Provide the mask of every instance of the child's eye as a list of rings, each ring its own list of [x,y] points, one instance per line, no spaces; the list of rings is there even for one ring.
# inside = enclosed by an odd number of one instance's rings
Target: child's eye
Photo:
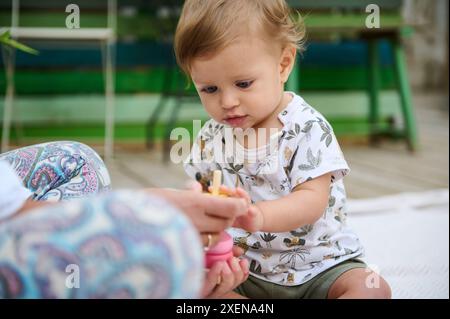
[[[242,82],[237,82],[236,85],[237,86],[240,88],[244,88],[243,89],[250,87],[252,85],[253,81],[240,81]]]
[[[215,93],[217,91],[217,87],[215,86],[209,86],[204,88],[200,91],[202,92],[206,92],[204,93],[210,94]]]

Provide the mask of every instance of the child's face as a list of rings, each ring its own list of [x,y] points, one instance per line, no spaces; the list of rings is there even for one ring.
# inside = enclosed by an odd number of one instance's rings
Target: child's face
[[[272,48],[264,41],[256,37],[240,37],[226,48],[214,54],[193,59],[191,66],[191,77],[198,92],[203,105],[211,117],[218,122],[241,128],[280,127],[277,115],[285,107],[284,86],[292,66],[295,55],[295,49],[288,49],[282,50],[279,46],[273,45]]]

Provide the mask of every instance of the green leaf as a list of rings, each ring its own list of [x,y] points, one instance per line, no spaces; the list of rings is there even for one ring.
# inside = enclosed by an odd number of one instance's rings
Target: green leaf
[[[38,55],[39,53],[38,51],[32,48],[20,43],[15,40],[10,38],[10,32],[8,29],[7,31],[3,33],[0,37],[0,43],[4,44],[5,45],[19,50],[28,53],[35,55]]]
[[[2,34],[0,36],[0,41],[6,39],[10,38],[10,32],[11,31],[7,30]]]
[[[228,168],[224,168],[227,172],[231,174],[235,174],[236,173],[232,170]]]

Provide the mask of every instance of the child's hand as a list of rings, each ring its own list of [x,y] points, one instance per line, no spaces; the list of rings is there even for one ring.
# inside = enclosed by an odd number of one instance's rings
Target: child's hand
[[[259,231],[262,229],[264,222],[264,217],[262,212],[259,207],[253,204],[249,207],[247,215],[244,215],[237,218],[236,219],[232,226],[234,227],[241,228],[249,232],[254,232]]]
[[[233,227],[241,228],[247,231],[252,232],[260,231],[264,224],[264,217],[262,212],[258,206],[251,203],[251,199],[249,195],[246,191],[241,188],[232,189],[225,186],[221,185],[219,190],[221,194],[231,197],[243,198],[248,202],[249,208],[246,214],[236,218],[235,222],[233,223]]]

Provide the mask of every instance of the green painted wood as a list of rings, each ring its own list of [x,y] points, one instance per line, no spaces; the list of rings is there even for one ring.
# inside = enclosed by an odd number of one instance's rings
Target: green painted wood
[[[365,22],[368,14],[364,12],[360,13],[335,13],[307,12],[309,11],[302,12],[300,11],[306,25],[307,30],[314,31],[322,29],[330,30],[335,29],[352,29],[357,30],[366,29]],[[402,17],[399,13],[385,12],[380,15],[380,24],[383,29],[390,28],[401,28],[404,24]]]
[[[148,13],[138,13],[133,16],[126,16],[118,15],[117,20],[117,28],[116,33],[119,38],[127,37],[131,36],[135,39],[151,39],[155,40],[161,38],[161,32],[171,28],[171,25],[166,25],[168,22],[161,19],[157,19]],[[68,13],[56,11],[25,11],[20,13],[20,20],[19,25],[23,27],[55,27],[64,28],[66,18]],[[86,28],[107,27],[107,18],[105,14],[86,12],[80,11],[80,28]],[[0,26],[11,26],[11,12],[4,11],[0,13]]]
[[[399,10],[402,4],[402,0],[378,0],[375,2],[372,0],[319,0],[321,1],[313,0],[287,0],[287,2],[290,6],[294,8],[325,9],[363,9],[370,4],[375,3],[383,9],[394,10]]]
[[[368,49],[369,57],[369,77],[368,81],[369,103],[369,113],[370,133],[372,141],[374,143],[376,135],[379,133],[378,125],[379,121],[379,103],[380,81],[380,68],[378,46],[378,41],[375,39],[370,39],[369,42],[369,51]]]
[[[15,76],[16,90],[17,94],[68,94],[99,93],[103,92],[103,74],[98,70],[88,70],[79,69],[75,70],[36,70],[17,70]],[[301,90],[365,90],[367,86],[367,69],[363,67],[301,67],[301,83],[295,84],[294,76],[290,83]],[[164,68],[140,68],[133,70],[117,70],[116,77],[116,93],[137,93],[142,92],[159,93],[163,90]],[[381,89],[387,89],[395,86],[395,78],[392,68],[382,68],[380,72],[381,82]],[[0,92],[5,92],[5,73],[0,71]],[[193,92],[194,88],[191,86],[189,91]],[[172,91],[176,86],[172,85]]]
[[[11,132],[11,141],[14,143],[25,143],[30,140],[34,141],[38,139],[43,141],[63,139],[84,140],[88,139],[101,141],[104,137],[104,126],[98,123],[87,124],[87,123],[72,124],[59,124],[45,125],[27,124],[22,126],[20,135],[20,140],[17,140],[18,132],[13,128]],[[370,125],[365,118],[356,118],[351,117],[347,118],[327,118],[333,127],[335,134],[339,137],[363,137],[369,135],[370,131]],[[138,141],[144,143],[146,139],[146,129],[144,124],[132,124],[120,123],[115,126],[115,141],[125,141],[129,140]],[[155,140],[162,140],[165,132],[165,123],[157,123],[155,130]],[[182,127],[189,131],[191,138],[193,133],[192,122],[178,122],[176,127]],[[390,126],[389,122],[389,118],[384,118],[380,125],[384,130],[388,130]]]
[[[19,118],[24,128],[24,136],[29,137],[47,139],[54,139],[60,137],[72,137],[103,138],[104,105],[105,101],[103,95],[57,95],[45,96],[39,95],[37,96],[21,96],[16,99],[13,120]],[[368,133],[369,123],[367,119],[369,100],[365,92],[308,92],[302,93],[304,99],[329,119],[338,134],[359,135],[364,135]],[[150,94],[135,94],[133,95],[117,95],[116,100],[115,110],[116,134],[117,138],[145,138],[145,123],[155,108],[161,96]],[[399,96],[391,90],[380,93],[380,110],[381,126],[383,130],[387,124],[386,119],[401,117]],[[192,119],[206,120],[208,117],[200,103],[191,102],[183,105],[176,126],[192,126]],[[160,122],[156,124],[157,130],[156,134],[158,139],[169,118],[170,108],[166,108],[161,115]],[[0,95],[0,120],[3,113],[4,98]],[[170,99],[167,103],[168,107],[174,103],[176,99]],[[14,129],[11,134],[15,134]]]
[[[395,67],[397,78],[400,97],[401,104],[401,108],[403,113],[404,125],[404,129],[408,144],[410,150],[414,151],[418,149],[417,127],[413,108],[412,97],[409,83],[408,79],[407,66],[406,62],[405,55],[402,44],[398,40],[393,43],[395,62]]]

